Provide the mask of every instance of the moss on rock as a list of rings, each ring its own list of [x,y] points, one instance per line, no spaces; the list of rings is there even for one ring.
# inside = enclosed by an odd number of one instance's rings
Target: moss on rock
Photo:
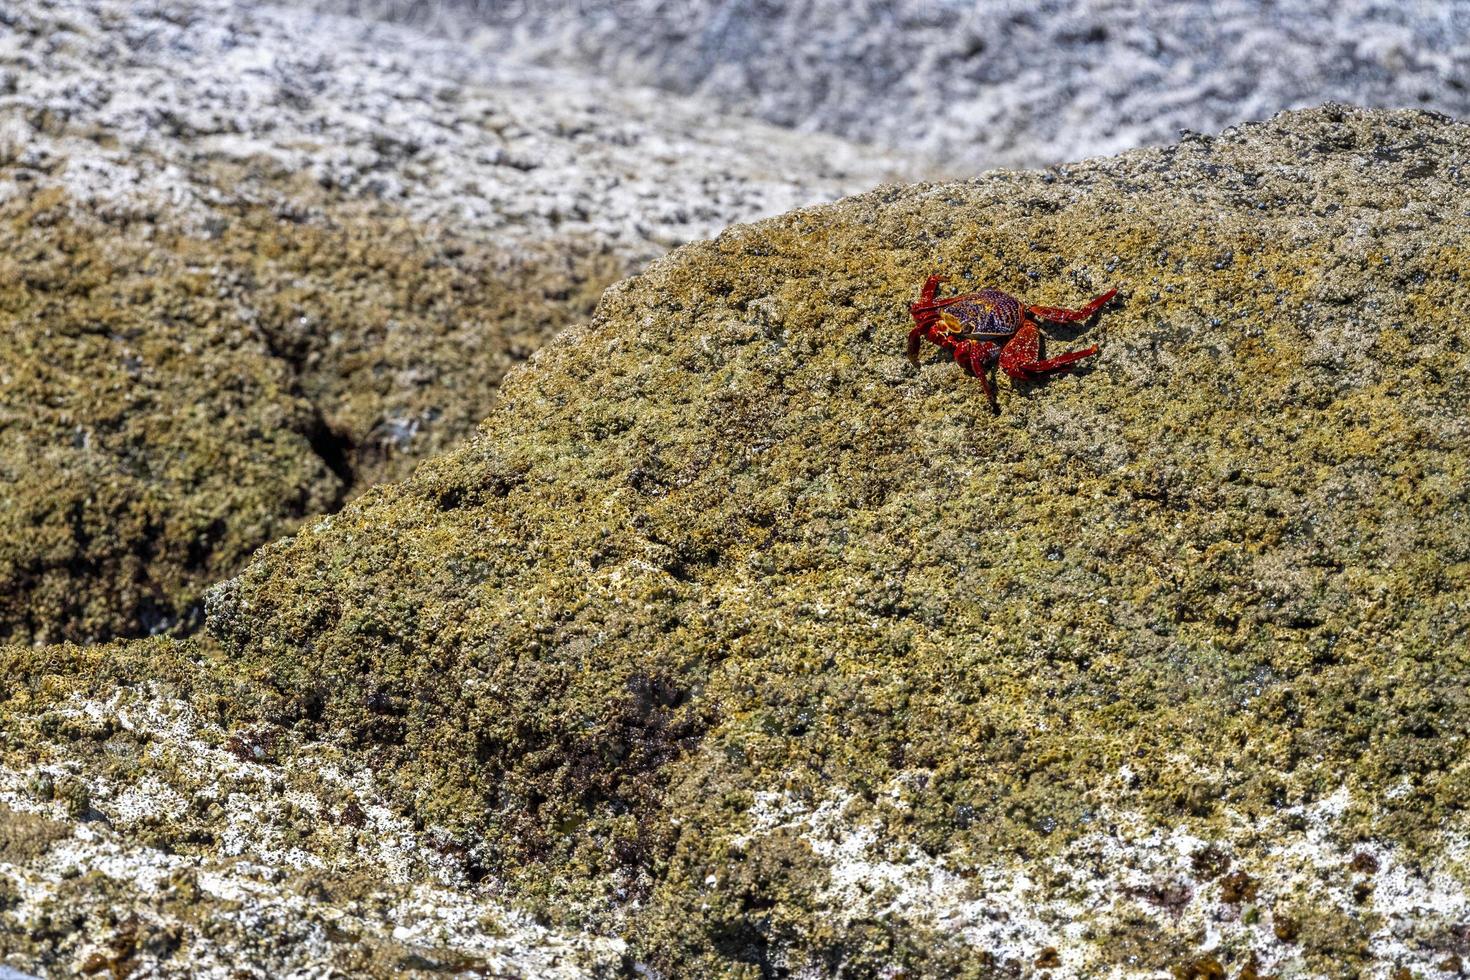
[[[295,214],[258,206],[219,207],[213,235],[192,237],[146,221],[103,221],[73,206],[57,189],[35,189],[0,205],[0,407],[0,477],[9,488],[0,504],[0,640],[38,642],[133,636],[197,625],[200,590],[234,571],[257,546],[292,529],[302,517],[330,511],[362,486],[404,475],[415,462],[464,438],[492,402],[501,376],[560,326],[587,313],[600,288],[623,271],[620,261],[589,244],[570,241],[506,253],[412,224],[391,212],[327,205]]]
[[[1436,116],[1324,107],[1172,147],[1050,170],[880,191],[746,227],[680,251],[608,293],[593,320],[513,374],[478,438],[261,551],[241,575],[211,592],[209,626],[225,654],[189,669],[243,753],[322,744],[374,770],[396,805],[450,834],[444,853],[561,922],[623,929],[645,969],[665,975],[1014,975],[1043,959],[1059,976],[1154,970],[1332,975],[1444,959],[1470,891],[1454,845],[1465,836],[1467,480],[1466,193],[1456,175],[1470,149],[1470,130]],[[928,272],[1058,305],[1119,285],[1121,301],[1089,329],[1061,333],[1052,349],[1098,341],[1096,367],[1025,389],[1000,381],[1003,415],[990,417],[978,384],[940,355],[913,370],[902,357],[907,305]]]

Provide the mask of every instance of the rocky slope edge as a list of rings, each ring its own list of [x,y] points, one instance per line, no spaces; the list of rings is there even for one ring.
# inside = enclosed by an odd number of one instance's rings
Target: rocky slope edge
[[[1052,170],[880,191],[740,228],[680,251],[606,294],[593,321],[513,375],[475,441],[270,548],[212,596],[209,629],[271,691],[270,718],[381,752],[385,787],[404,806],[463,841],[468,860],[565,920],[619,923],[640,958],[662,973],[949,971],[969,962],[1051,962],[1088,976],[1110,969],[1328,969],[1334,964],[1440,963],[1462,943],[1466,704],[1467,503],[1465,166],[1470,129],[1437,116],[1326,107],[1176,145]],[[989,417],[978,384],[942,356],[911,369],[902,354],[907,304],[930,271],[1060,305],[1117,285],[1121,299],[1090,331],[1062,333],[1053,348],[1098,341],[1095,368],[1030,388],[1002,384],[1003,415]]]
[[[463,46],[396,28],[221,0],[140,5],[116,0],[21,1],[0,10],[0,334],[0,475],[11,489],[0,504],[0,637],[29,643],[140,635],[198,624],[200,589],[232,572],[252,549],[463,439],[492,404],[500,377],[563,326],[587,317],[601,289],[672,245],[739,221],[873,185],[887,164],[834,139],[805,139],[759,124],[710,125],[707,107],[670,98],[654,104],[614,90],[591,95],[560,73],[490,66]]]
[[[220,722],[219,704],[255,695],[208,646],[160,639],[92,647],[0,648],[0,959],[36,976],[242,977],[483,975],[560,978],[615,975],[625,962],[623,944],[617,938],[550,929],[469,881],[451,843],[390,809],[365,757],[326,743],[305,741],[275,726],[229,727]]]

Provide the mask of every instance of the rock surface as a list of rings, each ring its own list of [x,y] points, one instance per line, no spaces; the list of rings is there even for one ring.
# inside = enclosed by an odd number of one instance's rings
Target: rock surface
[[[1335,100],[1375,106],[1426,108],[1463,116],[1470,113],[1470,7],[1457,3],[1383,3],[1378,0],[1231,0],[1162,4],[1146,0],[810,0],[790,3],[734,0],[295,0],[299,4],[405,20],[460,37],[479,30],[482,49],[551,64],[590,65],[613,77],[707,97],[726,108],[804,130],[838,134],[938,160],[957,176],[988,167],[1045,165],[1175,140],[1182,128],[1207,132],[1284,109]]]
[[[586,318],[602,288],[677,242],[712,234],[726,224],[872,185],[888,165],[835,139],[804,139],[757,123],[710,127],[707,108],[669,98],[651,106],[617,92],[577,93],[578,83],[550,71],[488,67],[463,47],[395,28],[219,0],[141,5],[117,0],[22,1],[0,10],[0,335],[0,471],[9,489],[0,505],[0,639],[35,642],[133,636],[198,625],[200,590],[232,572],[254,548],[465,437],[488,410],[502,375],[566,324]]]
[[[549,930],[481,889],[473,889],[445,839],[417,832],[408,819],[389,810],[366,758],[325,743],[307,743],[274,725],[226,730],[217,719],[219,702],[252,695],[207,646],[157,639],[92,648],[0,649],[0,959],[41,976],[253,977],[481,975],[562,978],[614,975],[623,963],[623,944],[615,938]],[[17,976],[0,964],[0,980]]]
[[[1368,975],[1402,968],[1438,978],[1466,953],[1470,610],[1467,233],[1470,128],[1430,114],[1325,107],[1170,146],[1051,170],[879,191],[740,228],[679,251],[605,294],[595,319],[512,374],[477,439],[268,548],[211,596],[208,626],[254,694],[217,702],[232,726],[275,725],[365,752],[392,802],[460,843],[463,865],[565,927],[586,923],[627,938],[630,956],[656,975],[985,975],[989,969],[1068,976]],[[1064,305],[1117,285],[1121,297],[1091,328],[1058,333],[1051,349],[1100,343],[1094,368],[1029,388],[1001,382],[1002,415],[989,416],[978,383],[933,351],[915,371],[902,356],[907,304],[928,272]]]
[[[264,550],[211,600],[211,640],[0,650],[0,964],[29,973],[282,974],[423,975],[448,970],[577,975],[1122,976],[1453,976],[1470,950],[1465,755],[1470,573],[1466,216],[1470,128],[1435,116],[1326,107],[1178,145],[1049,171],[885,190],[744,227],[681,250],[607,293],[594,320],[515,371],[477,439]],[[907,304],[929,271],[1059,304],[1117,285],[1121,298],[1088,328],[1058,333],[1052,350],[1099,342],[1096,368],[1024,390],[1001,379],[1002,415],[989,416],[977,383],[931,349],[916,372],[901,356]]]
[[[201,588],[230,575],[259,544],[290,531],[301,517],[328,512],[364,486],[405,473],[425,454],[445,450],[469,432],[491,403],[500,377],[579,310],[590,309],[599,290],[621,267],[614,257],[595,252],[513,256],[473,244],[450,230],[428,242],[398,218],[333,209],[304,222],[282,220],[270,207],[242,206],[225,217],[215,235],[192,235],[152,222],[102,223],[58,188],[34,188],[0,206],[0,323],[8,342],[0,353],[0,475],[8,489],[0,505],[0,636],[23,641],[88,640],[198,626]]]

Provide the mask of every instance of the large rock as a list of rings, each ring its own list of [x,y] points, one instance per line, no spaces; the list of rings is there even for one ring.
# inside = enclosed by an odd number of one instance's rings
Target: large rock
[[[121,0],[24,1],[0,11],[0,329],[0,466],[8,490],[0,504],[0,641],[87,641],[197,626],[199,592],[233,571],[252,549],[463,439],[491,406],[501,376],[565,325],[586,318],[602,288],[677,242],[712,234],[726,224],[871,186],[887,164],[834,139],[800,137],[750,122],[710,128],[706,107],[674,101],[655,109],[612,91],[593,98],[558,73],[484,67],[464,45],[425,39],[410,31],[233,2],[135,4]]]
[[[1470,896],[1464,869],[1470,549],[1465,184],[1470,129],[1434,115],[1327,107],[1178,144],[1055,169],[885,190],[747,226],[683,249],[606,293],[594,319],[511,375],[477,439],[260,552],[242,574],[213,593],[208,626],[259,694],[220,705],[239,724],[276,724],[364,751],[396,804],[459,840],[466,864],[558,920],[621,930],[645,968],[666,976],[1016,972],[1335,975],[1451,967],[1465,949]],[[1098,342],[1095,367],[1033,387],[999,382],[1002,414],[990,416],[979,383],[930,348],[917,370],[903,356],[908,304],[929,272],[1062,306],[1117,286],[1120,299],[1090,328],[1057,332],[1052,351]]]

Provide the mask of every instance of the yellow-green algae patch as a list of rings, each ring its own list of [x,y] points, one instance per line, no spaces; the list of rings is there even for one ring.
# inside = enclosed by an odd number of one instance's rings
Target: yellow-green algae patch
[[[464,438],[492,404],[501,375],[556,330],[589,311],[600,288],[625,270],[594,244],[570,241],[504,251],[409,222],[392,211],[326,203],[299,209],[220,205],[209,234],[186,235],[150,221],[99,217],[73,205],[57,189],[33,189],[0,205],[0,480],[0,639],[29,642],[139,635],[197,625],[200,590],[234,571],[255,548],[376,481],[404,476],[415,462]]]
[[[262,551],[242,574],[213,593],[208,625],[240,667],[271,691],[273,721],[370,750],[399,803],[459,836],[470,862],[563,921],[621,921],[646,967],[666,975],[884,974],[1021,969],[1019,956],[880,901],[856,918],[840,907],[843,834],[868,833],[897,865],[934,860],[983,899],[990,870],[1032,876],[1038,908],[1081,886],[1050,861],[1121,818],[1186,837],[1207,871],[1212,841],[1247,879],[1160,882],[1105,897],[1140,912],[1099,921],[1056,955],[1100,969],[1244,970],[1277,963],[1317,976],[1393,962],[1373,907],[1247,888],[1281,847],[1319,832],[1432,863],[1465,827],[1467,699],[1467,314],[1462,275],[1470,130],[1437,116],[1324,107],[1165,148],[1050,170],[880,191],[745,227],[681,250],[606,294],[595,318],[512,376],[477,439]],[[907,304],[932,271],[961,287],[998,286],[1037,304],[1069,305],[1116,285],[1120,299],[1091,327],[1057,333],[1050,349],[1100,344],[1094,368],[1029,388],[1000,381],[1001,416],[989,415],[978,383],[931,349],[917,371],[903,357]],[[1240,930],[1213,952],[1204,928],[1169,931],[1171,911],[1205,899]],[[832,839],[783,831],[801,810],[836,814]],[[1273,938],[1264,912],[1280,903],[1301,925]]]

